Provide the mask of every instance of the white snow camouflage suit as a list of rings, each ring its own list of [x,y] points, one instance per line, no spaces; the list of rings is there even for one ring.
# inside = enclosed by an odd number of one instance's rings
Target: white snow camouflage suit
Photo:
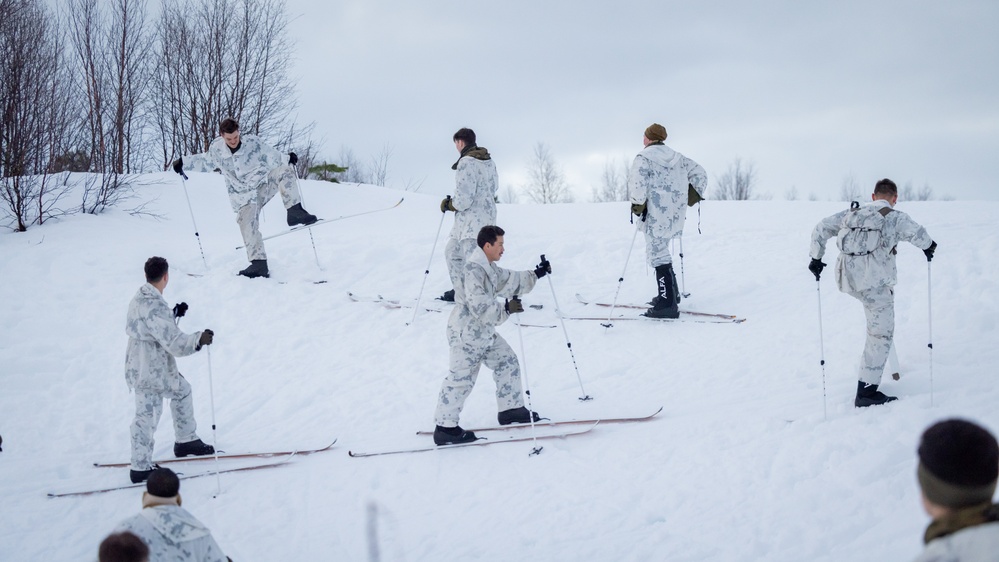
[[[129,531],[141,538],[150,549],[150,561],[163,562],[226,562],[227,558],[223,553],[207,528],[191,514],[178,505],[156,505],[142,509],[140,513],[125,520],[117,528],[115,532]]]
[[[859,300],[864,306],[867,324],[867,337],[859,369],[858,379],[867,384],[879,385],[893,340],[894,322],[893,288],[897,281],[895,248],[899,241],[906,241],[921,249],[927,249],[932,244],[932,240],[925,229],[902,211],[892,210],[883,217],[879,247],[869,254],[854,256],[840,252],[835,265],[836,282],[839,290]],[[825,252],[825,244],[828,239],[845,233],[843,228],[844,220],[852,211],[848,209],[823,219],[812,231],[810,257],[821,260]],[[886,200],[877,200],[865,207],[869,209],[892,208]]]
[[[226,183],[232,208],[237,214],[237,222],[240,228],[249,260],[265,260],[266,254],[259,230],[259,212],[273,197],[277,192],[281,193],[283,206],[287,209],[301,202],[301,196],[294,168],[288,164],[289,156],[268,145],[255,135],[240,135],[241,145],[234,154],[221,136],[214,139],[205,153],[183,156],[183,165],[186,170],[197,172],[210,172],[216,169],[221,171]]]
[[[498,297],[508,298],[530,292],[538,281],[534,271],[514,271],[503,269],[490,262],[483,251],[478,248],[468,258],[464,266],[462,282],[455,286],[455,307],[448,320],[447,335],[449,346],[449,373],[442,385],[435,416],[436,424],[445,427],[457,426],[464,403],[476,381],[480,368],[484,364],[493,371],[498,412],[524,406],[518,358],[504,338],[496,333],[495,327],[506,321],[509,316]]]
[[[456,172],[456,189],[451,202],[456,210],[454,222],[445,249],[445,257],[452,286],[457,290],[462,278],[464,264],[469,255],[478,248],[476,240],[481,227],[496,224],[497,211],[495,201],[495,197],[498,190],[498,176],[495,164],[486,149],[481,147],[473,147],[461,156],[455,166]]]
[[[672,263],[670,241],[683,232],[688,199],[688,185],[692,185],[699,195],[703,196],[707,185],[707,175],[700,165],[660,142],[647,145],[635,158],[628,175],[628,192],[632,204],[647,203],[647,217],[644,223],[648,264],[653,267]]]
[[[153,285],[146,283],[136,293],[129,305],[125,331],[129,338],[126,354],[125,371],[126,382],[135,395],[135,415],[131,428],[131,469],[136,470],[148,470],[152,468],[151,458],[154,446],[154,434],[162,413],[164,397],[170,400],[176,443],[183,443],[198,440],[191,386],[178,371],[175,356],[192,355],[197,349],[201,333],[185,334],[175,324],[172,311],[160,293]]]

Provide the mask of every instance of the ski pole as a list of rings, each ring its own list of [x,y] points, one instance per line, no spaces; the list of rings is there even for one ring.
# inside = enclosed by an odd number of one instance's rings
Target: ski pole
[[[816,281],[818,301],[818,315],[819,325],[820,347],[820,362],[822,374],[823,406],[824,420],[827,419],[826,400],[826,380],[824,352],[824,342],[822,320],[821,293],[819,281],[818,278]]]
[[[210,399],[214,448],[214,457],[216,474],[217,490],[215,497],[221,494],[221,487],[219,469],[218,447],[219,443],[217,437],[216,423],[214,403],[211,352],[211,347],[209,344],[207,351]]]
[[[523,338],[522,327],[519,320],[515,319],[514,322],[517,326],[521,353],[522,371],[524,382],[524,391],[526,404],[532,432],[534,447],[528,456],[539,455],[543,448],[537,445],[537,436],[534,418],[534,412],[531,401],[530,390],[527,369],[525,348]],[[519,298],[515,295],[512,300],[519,300]]]
[[[424,290],[426,281],[429,274],[430,268],[439,238],[446,213],[442,213],[441,220],[440,220],[437,232],[435,236],[428,264],[425,270],[425,274],[423,279],[416,303],[412,320],[405,325],[409,326],[415,321],[417,315]]]
[[[928,290],[928,317],[929,341],[928,345],[929,353],[929,369],[931,406],[933,406],[934,393],[933,380],[933,365],[932,320],[932,297],[931,274],[931,262],[927,260]]]
[[[310,237],[316,260],[317,266],[321,272],[325,271],[320,262],[313,234],[312,229],[309,229]],[[304,194],[302,190],[297,168],[296,166],[289,164],[295,172],[296,184],[297,184],[300,198],[300,203],[304,206]]]
[[[592,397],[586,394],[576,360],[572,349],[572,345],[565,327],[564,319],[559,306],[556,294],[550,274],[548,274],[549,283],[556,309],[556,315],[562,328],[573,365],[575,370],[582,394],[579,398],[580,401],[587,401],[592,400]],[[542,262],[546,261],[543,253],[540,258]]]
[[[610,311],[608,315],[607,323],[601,323],[605,328],[609,328],[613,326],[611,322],[618,298],[621,287],[624,279],[624,275],[626,271],[637,237],[642,222],[638,222],[633,236],[622,272],[619,278],[617,287]]]
[[[689,298],[690,294],[685,291],[685,284],[684,261],[684,257],[682,239],[682,232],[679,238],[679,253],[681,268],[681,296],[684,298]]]
[[[195,236],[198,242],[199,249],[207,271],[208,269],[208,264],[203,249],[198,228],[196,222],[186,185],[188,178],[182,170],[180,174],[182,178],[182,185],[184,190],[185,196],[191,217],[195,232]]]

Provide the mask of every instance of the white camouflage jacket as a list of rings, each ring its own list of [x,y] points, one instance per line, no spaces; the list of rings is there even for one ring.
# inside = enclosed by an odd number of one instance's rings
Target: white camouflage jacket
[[[538,280],[534,271],[515,271],[504,269],[490,262],[481,248],[477,248],[469,257],[465,265],[464,274],[464,283],[455,293],[456,306],[449,320],[448,327],[465,342],[474,341],[487,341],[495,332],[495,327],[506,321],[509,315],[499,297],[508,298],[530,292]]]
[[[683,232],[688,199],[688,184],[693,186],[698,193],[703,196],[707,185],[707,177],[703,168],[697,163],[663,144],[648,145],[635,157],[628,176],[628,192],[632,204],[647,204],[646,228],[649,234],[656,238],[664,240],[672,239]]]
[[[881,286],[893,287],[897,281],[896,259],[894,249],[899,241],[906,241],[921,249],[927,249],[933,242],[927,231],[904,212],[894,210],[886,214],[881,234],[882,244],[878,250],[863,256],[852,256],[840,253],[835,266],[836,279],[839,290],[845,293],[855,293]],[[820,259],[824,256],[826,240],[839,235],[845,215],[852,211],[848,209],[823,219],[813,230],[811,240],[810,257]],[[869,205],[877,207],[890,207],[889,202],[882,200],[876,200]]]
[[[452,198],[452,204],[456,209],[454,223],[450,233],[450,238],[457,240],[477,238],[479,232],[483,226],[495,224],[497,213],[495,199],[498,188],[498,176],[495,164],[483,147],[475,147],[460,158],[457,163],[455,192]]]
[[[916,558],[914,562],[993,562],[999,559],[999,522],[993,522],[963,529],[953,534],[934,539],[928,543],[921,555]]]
[[[210,172],[218,168],[224,176],[233,210],[237,210],[249,203],[256,197],[258,187],[266,181],[268,173],[279,166],[288,165],[289,155],[283,153],[263,142],[257,135],[240,135],[241,144],[238,150],[233,154],[221,136],[214,139],[205,153],[183,156],[183,166],[185,170],[200,172]]]
[[[179,506],[173,505],[158,505],[144,508],[140,513],[122,522],[115,532],[129,531],[140,537],[150,549],[150,560],[160,562],[226,562],[227,558],[223,553],[207,528],[191,514]]]
[[[174,322],[172,310],[159,292],[153,285],[146,283],[136,293],[129,305],[125,330],[129,338],[126,354],[125,377],[129,388],[152,392],[160,392],[174,388],[181,379],[176,363],[175,357],[191,355],[196,351],[201,333],[187,334],[181,331]]]

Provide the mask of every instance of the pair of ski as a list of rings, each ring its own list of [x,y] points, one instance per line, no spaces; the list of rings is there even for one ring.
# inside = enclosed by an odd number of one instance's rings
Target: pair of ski
[[[338,217],[331,219],[320,219],[308,225],[299,225],[267,236],[261,237],[264,241],[283,236],[299,231],[308,230],[317,226],[355,217],[391,210],[401,205],[404,200],[404,197],[397,202],[390,206]],[[237,250],[245,248],[245,246],[237,246]]]
[[[679,319],[655,318],[642,315],[630,316],[616,316],[609,318],[605,316],[583,316],[563,314],[561,318],[573,320],[597,320],[601,321],[636,320],[642,320],[664,322],[679,322],[722,323],[740,323],[745,322],[746,318],[740,318],[734,315],[689,311],[681,310]],[[592,301],[577,293],[575,298],[584,305],[594,305],[599,307],[631,310],[638,309],[647,310],[652,306],[648,304],[616,304]]]
[[[355,302],[371,302],[379,304],[388,309],[401,309],[406,308],[411,309],[416,306],[413,304],[404,303],[398,299],[392,299],[386,298],[381,295],[372,296],[363,296],[352,292],[348,292],[348,297]],[[517,322],[524,327],[551,328],[557,327],[553,324],[539,324],[523,322]],[[424,310],[428,312],[442,312],[443,308],[428,304],[423,306]],[[443,301],[440,299],[434,299],[435,302],[442,302],[448,305],[454,305],[453,301]],[[543,305],[528,305],[528,308],[540,310]]]
[[[388,449],[361,452],[349,451],[349,456],[356,458],[432,451],[466,447],[484,446],[505,443],[526,442],[540,440],[562,439],[586,434],[592,431],[597,425],[604,424],[639,422],[649,421],[662,412],[661,406],[656,412],[646,416],[554,421],[543,420],[532,425],[535,429],[558,428],[580,425],[587,426],[580,430],[563,431],[556,433],[549,433],[542,435],[525,435],[520,431],[509,431],[533,427],[528,423],[465,429],[477,433],[504,432],[501,436],[494,438],[480,438],[473,442],[449,445],[429,445],[410,448]],[[416,435],[429,436],[433,435],[433,431],[418,431]]]
[[[207,470],[196,472],[183,472],[177,471],[178,478],[182,480],[198,478],[219,474],[233,473],[266,469],[289,465],[292,458],[331,450],[336,442],[335,438],[329,445],[316,449],[307,449],[303,450],[245,453],[219,453],[216,457],[220,460],[260,458],[278,458],[273,462],[214,470]],[[73,497],[86,496],[120,490],[142,488],[147,484],[141,483],[99,488],[53,492],[47,493],[48,497]],[[194,456],[153,460],[153,463],[160,466],[183,463],[193,463],[201,466],[207,461],[215,461],[216,455]],[[95,462],[92,466],[102,468],[121,468],[130,466],[130,462]]]

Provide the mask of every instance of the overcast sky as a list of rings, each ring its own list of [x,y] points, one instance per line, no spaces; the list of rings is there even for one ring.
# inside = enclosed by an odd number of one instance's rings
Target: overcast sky
[[[998,1],[704,1],[482,1],[287,0],[294,41],[301,122],[315,122],[325,156],[333,160],[344,145],[365,161],[390,147],[389,187],[421,186],[420,193],[449,194],[455,181],[450,167],[457,155],[450,137],[459,127],[471,127],[496,160],[502,188],[521,188],[535,144],[544,142],[562,167],[579,201],[589,201],[608,161],[632,162],[647,126],[656,121],[668,128],[667,144],[703,165],[713,187],[736,158],[755,165],[758,193],[782,200],[793,187],[799,198],[838,199],[844,179],[852,174],[867,194],[881,176],[919,188],[928,184],[937,198],[994,199],[999,197],[999,10]]]

